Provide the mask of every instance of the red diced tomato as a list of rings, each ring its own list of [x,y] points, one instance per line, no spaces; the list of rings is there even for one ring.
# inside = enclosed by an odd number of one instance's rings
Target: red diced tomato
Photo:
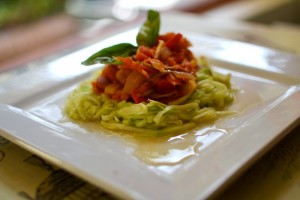
[[[117,65],[109,65],[105,66],[100,76],[92,83],[94,93],[104,93],[108,95],[113,99],[119,101],[124,100],[128,101],[132,100],[136,103],[145,102],[151,99],[159,101],[163,103],[168,103],[180,98],[185,95],[190,94],[196,88],[195,77],[195,73],[198,69],[197,62],[192,53],[187,47],[190,46],[190,42],[181,35],[183,34],[168,33],[158,37],[157,46],[152,47],[140,46],[134,56],[130,57],[117,57],[115,58],[123,64]]]
[[[163,94],[168,93],[176,89],[175,85],[173,84],[169,81],[165,79],[164,79],[157,81],[155,84],[155,90],[158,94],[159,93]]]
[[[182,34],[178,33],[179,34],[174,35],[166,41],[165,45],[170,49],[174,49],[178,47],[181,39],[182,38]]]

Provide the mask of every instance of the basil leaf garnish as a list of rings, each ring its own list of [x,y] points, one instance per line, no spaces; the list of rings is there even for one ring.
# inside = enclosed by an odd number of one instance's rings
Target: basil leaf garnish
[[[153,10],[149,10],[148,13],[147,19],[144,23],[142,27],[140,29],[136,39],[138,46],[142,46],[142,45],[146,46],[151,47],[155,44],[157,39],[159,35],[160,23],[160,16],[159,12]]]
[[[81,63],[82,64],[87,66],[88,65],[92,65],[97,63],[108,64],[117,64],[115,65],[123,64],[114,58],[115,56],[126,57],[130,56],[135,54],[137,50],[137,47],[129,43],[121,43],[103,49],[99,51],[91,56],[86,60]]]
[[[103,49],[94,54],[80,64],[87,65],[91,65],[99,63],[106,64],[113,64],[118,65],[122,64],[122,63],[114,58],[118,56],[122,57],[126,57],[134,55],[136,52],[138,47],[133,45],[129,43],[121,43]],[[148,12],[147,19],[144,23],[142,27],[140,29],[136,38],[137,44],[139,46],[145,46],[152,47],[156,42],[159,35],[160,23],[160,16],[159,12],[153,10],[149,10]]]

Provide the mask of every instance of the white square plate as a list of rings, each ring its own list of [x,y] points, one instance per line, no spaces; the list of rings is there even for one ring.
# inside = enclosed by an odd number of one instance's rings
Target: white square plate
[[[63,118],[62,110],[67,95],[75,86],[88,77],[92,71],[96,70],[99,66],[87,67],[79,64],[89,56],[104,47],[121,42],[135,42],[135,38],[139,25],[132,29],[102,40],[89,47],[47,62],[42,61],[32,63],[26,67],[0,74],[0,134],[10,140],[84,179],[122,198],[141,199],[204,199],[214,194],[238,175],[267,150],[287,134],[289,130],[299,123],[300,109],[300,58],[295,56],[249,44],[202,35],[196,18],[190,16],[162,15],[162,23],[161,34],[170,31],[183,33],[193,44],[193,51],[197,57],[201,55],[207,56],[214,70],[224,73],[231,73],[233,85],[238,89],[235,102],[229,109],[238,111],[238,114],[218,120],[213,124],[204,125],[193,132],[162,140],[143,141],[98,130],[91,126],[85,127],[71,122]]]

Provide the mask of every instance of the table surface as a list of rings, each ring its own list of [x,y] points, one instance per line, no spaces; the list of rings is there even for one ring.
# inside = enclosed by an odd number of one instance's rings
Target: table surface
[[[59,168],[14,144],[0,136],[0,199],[103,199],[115,199],[115,197],[96,187]],[[225,190],[216,197],[218,199],[295,199],[300,196],[300,125],[291,131],[291,133],[259,160]],[[78,31],[83,29],[77,25],[78,22],[65,16],[56,16],[46,22],[54,24],[58,27],[63,26],[68,28],[52,37],[53,43],[49,40],[43,39],[36,41],[35,47],[29,47],[21,43],[17,47],[19,51],[26,51],[31,48],[35,50],[18,55],[8,55],[16,50],[6,51],[7,54],[0,57],[0,72],[17,67],[21,66],[32,60],[37,59],[50,54],[56,51],[64,51],[67,49],[78,48],[82,42],[95,38],[104,31],[108,32],[118,26],[113,22],[109,20],[102,20],[101,23],[95,24],[84,31]],[[243,41],[274,48],[300,55],[299,44],[297,37],[298,30],[283,29],[279,27],[268,27],[252,24],[233,21],[232,22],[226,21],[223,27],[207,27],[211,34],[217,35],[221,37]],[[41,23],[44,25],[32,25],[31,30],[42,30],[46,23]],[[283,36],[287,36],[285,41],[277,40]],[[6,37],[5,33],[0,33],[0,39]],[[202,20],[211,20],[204,17],[198,16]],[[34,38],[29,34],[27,39],[34,40]],[[16,35],[13,37],[18,37],[21,35]],[[49,44],[41,47],[45,43]],[[28,27],[24,30],[29,31]]]

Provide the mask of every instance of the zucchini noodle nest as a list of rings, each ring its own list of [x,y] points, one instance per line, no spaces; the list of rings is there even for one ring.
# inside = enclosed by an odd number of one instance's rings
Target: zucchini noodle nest
[[[171,105],[152,100],[147,102],[135,103],[129,102],[124,100],[120,101],[112,100],[107,94],[94,94],[91,82],[96,78],[94,77],[90,80],[84,82],[75,89],[68,97],[65,107],[65,114],[71,119],[77,121],[94,122],[99,123],[104,128],[115,131],[133,133],[143,136],[157,137],[181,133],[185,131],[190,130],[200,124],[215,120],[222,116],[230,114],[233,112],[224,110],[232,103],[234,99],[233,90],[231,89],[230,74],[224,75],[214,71],[207,67],[202,67],[196,74],[196,81],[197,85],[193,93],[187,97],[182,97],[186,99],[178,105]]]

